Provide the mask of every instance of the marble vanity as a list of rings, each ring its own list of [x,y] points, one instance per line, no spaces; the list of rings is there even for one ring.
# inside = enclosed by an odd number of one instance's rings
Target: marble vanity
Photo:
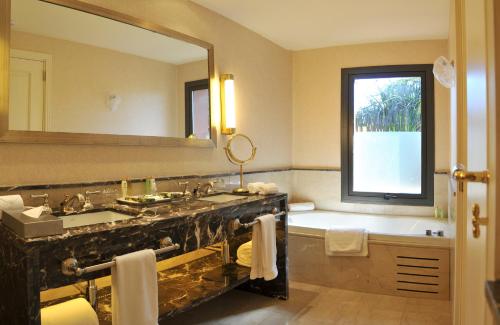
[[[251,239],[251,228],[233,229],[234,220],[238,219],[243,223],[250,222],[258,216],[275,211],[287,211],[287,194],[277,194],[267,196],[255,195],[224,203],[196,200],[192,200],[158,206],[136,218],[108,223],[66,228],[63,234],[25,239],[17,235],[4,225],[0,224],[0,300],[0,319],[7,324],[40,324],[40,308],[60,301],[53,301],[41,304],[39,292],[83,281],[110,275],[110,270],[106,269],[79,276],[62,274],[61,263],[68,258],[75,258],[80,268],[110,261],[116,256],[148,248],[160,249],[162,239],[169,237],[174,244],[179,244],[179,248],[157,256],[158,261],[181,255],[228,240],[233,263],[238,245]],[[249,269],[233,264],[224,267],[219,253],[159,272],[159,296],[160,322],[236,287],[265,295],[284,299],[288,298],[287,241],[287,216],[285,212],[277,223],[278,277],[271,281],[249,280]],[[103,287],[98,292],[99,301],[98,314],[101,324],[111,324],[110,287]],[[106,208],[119,209],[118,205],[110,204]]]

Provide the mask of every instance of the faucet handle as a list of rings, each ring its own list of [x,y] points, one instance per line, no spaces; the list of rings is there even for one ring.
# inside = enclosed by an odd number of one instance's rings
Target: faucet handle
[[[183,192],[183,196],[186,196],[189,191],[188,190],[189,182],[187,181],[182,181],[184,182],[179,181],[178,184],[180,186],[184,186],[182,192]]]
[[[198,197],[200,196],[200,192],[202,185],[202,184],[198,182],[196,187],[192,190],[194,191],[192,191],[194,196]]]
[[[87,191],[89,190],[85,191],[85,196],[88,197],[91,195],[100,194],[101,192],[100,190],[92,191]]]
[[[87,191],[89,190],[85,191],[85,201],[83,206],[83,210],[90,210],[94,208],[94,206],[90,199],[91,194],[92,195],[99,194],[102,192],[98,190],[94,191]]]
[[[49,199],[48,201],[49,195],[46,193],[42,194],[32,194],[31,197],[33,199],[37,199],[42,198],[44,199],[43,208],[43,214],[52,214],[53,211],[52,210],[49,204]]]

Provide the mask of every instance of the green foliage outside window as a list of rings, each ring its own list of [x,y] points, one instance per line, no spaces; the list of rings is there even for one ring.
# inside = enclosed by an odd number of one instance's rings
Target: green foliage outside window
[[[369,104],[358,111],[355,117],[356,132],[366,131],[373,132],[416,132],[421,131],[422,122],[421,111],[421,79],[412,77],[410,78],[400,78],[391,81],[379,89],[378,94],[371,96],[369,100]]]

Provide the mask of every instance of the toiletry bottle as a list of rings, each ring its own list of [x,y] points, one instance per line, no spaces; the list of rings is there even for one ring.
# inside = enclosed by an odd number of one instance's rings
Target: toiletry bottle
[[[157,187],[156,182],[154,178],[151,178],[150,183],[151,181],[150,186],[150,191],[151,193],[149,194],[156,195],[157,193]]]
[[[121,194],[123,198],[126,198],[128,193],[128,185],[127,180],[122,180],[121,183]]]
[[[151,193],[151,181],[152,177],[149,177],[145,179],[145,195],[150,195]]]

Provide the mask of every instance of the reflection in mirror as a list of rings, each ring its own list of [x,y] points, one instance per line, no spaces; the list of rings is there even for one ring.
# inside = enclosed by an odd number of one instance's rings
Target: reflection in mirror
[[[209,82],[207,78],[202,80],[192,81],[185,83],[185,131],[186,137],[206,139],[210,138],[210,129],[205,126],[207,126],[207,122],[210,123],[209,96]]]
[[[210,139],[210,120],[208,52],[205,48],[131,25],[68,8],[36,0],[14,0],[12,4],[9,121],[9,130],[152,136],[171,137],[184,137],[193,134],[197,138]],[[205,80],[203,89],[189,89],[190,115],[186,115],[187,83]]]

